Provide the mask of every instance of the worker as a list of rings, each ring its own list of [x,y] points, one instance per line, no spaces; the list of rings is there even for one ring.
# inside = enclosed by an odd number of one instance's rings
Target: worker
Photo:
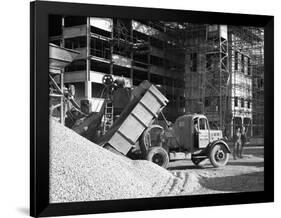
[[[234,142],[233,155],[233,159],[236,160],[236,157],[239,157],[239,153],[241,145],[241,132],[239,126],[236,130],[235,134],[234,135]]]
[[[199,129],[198,128],[198,118],[194,119],[194,132],[197,133],[198,133]]]
[[[198,139],[199,135],[198,132],[199,134],[198,122],[198,118],[195,118],[194,121],[193,125],[194,131],[194,146],[197,146],[195,147],[199,146],[199,137]]]
[[[246,139],[246,130],[244,126],[243,125],[241,132],[241,144],[239,152],[239,157],[242,158],[243,158],[243,154],[242,156],[243,152],[243,149],[245,145],[247,137]]]
[[[131,94],[129,89],[125,87],[125,81],[123,77],[120,78],[115,80],[116,88],[113,93],[113,97],[114,113],[114,117],[119,117],[123,110],[129,103],[131,99]]]

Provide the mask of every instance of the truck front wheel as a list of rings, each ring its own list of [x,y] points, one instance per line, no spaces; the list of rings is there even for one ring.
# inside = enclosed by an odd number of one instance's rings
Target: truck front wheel
[[[223,144],[217,144],[211,149],[209,157],[210,161],[214,167],[221,167],[226,165],[229,159],[229,154],[226,148]]]
[[[147,153],[146,158],[147,160],[152,162],[164,168],[166,168],[169,162],[169,156],[166,150],[162,147],[156,146],[158,147],[153,147],[149,148],[149,149]]]

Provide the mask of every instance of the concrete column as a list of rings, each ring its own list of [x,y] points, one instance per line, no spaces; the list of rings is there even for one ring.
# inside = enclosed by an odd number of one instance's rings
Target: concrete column
[[[92,82],[90,81],[85,81],[85,98],[87,99],[91,99],[92,97]]]
[[[147,74],[147,79],[150,83],[151,81],[151,74],[149,69],[148,67]],[[150,52],[151,54],[150,50],[148,54],[147,52],[147,62],[150,67],[150,63],[151,61],[150,58],[151,60],[150,54],[151,56]],[[151,45],[150,44],[150,36],[148,36],[148,40],[147,42],[149,45],[149,49]]]
[[[190,81],[192,76],[190,70],[190,55],[186,49],[185,54],[185,86],[185,92],[186,100],[185,109],[187,113],[189,113],[191,112],[192,102],[190,99],[192,96],[192,94],[191,81]]]
[[[203,115],[205,112],[205,79],[206,73],[205,75],[206,67],[206,57],[205,53],[199,53],[198,51],[198,60],[197,64],[199,76],[198,83],[199,92],[198,95],[200,106],[200,110]]]
[[[92,98],[92,87],[90,79],[91,61],[90,48],[91,50],[91,43],[90,26],[90,17],[87,17],[86,35],[86,41],[87,45],[86,52],[86,70],[85,93],[85,98],[88,99]]]
[[[64,99],[62,95],[60,102],[61,106],[60,115],[60,121],[64,126],[65,118],[65,112],[66,112],[65,108]],[[61,47],[65,47],[64,30],[65,22],[64,15],[62,18],[62,34]],[[60,80],[60,88],[63,93],[64,87],[64,77],[65,69],[63,68],[60,73],[61,73]]]
[[[132,22],[133,22],[131,19],[130,24],[130,39],[132,43],[134,42],[133,33],[133,26]],[[133,74],[134,72],[133,67],[133,63],[132,65],[130,69],[130,77],[132,84],[132,89],[133,87],[133,79],[134,75]],[[134,56],[133,50],[131,50],[130,54],[130,58],[132,62],[133,62]]]
[[[113,54],[114,50],[113,43],[110,43],[110,61],[109,72],[112,76],[113,74]],[[111,36],[111,40],[113,40],[114,34],[114,28],[112,28]],[[112,21],[112,25],[114,25],[113,23],[113,19]]]

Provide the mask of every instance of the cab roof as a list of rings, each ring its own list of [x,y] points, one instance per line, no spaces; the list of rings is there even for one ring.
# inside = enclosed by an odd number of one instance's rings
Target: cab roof
[[[184,120],[182,119],[191,121],[197,118],[203,118],[207,119],[205,115],[201,114],[188,114],[180,116],[176,119],[175,123],[176,122],[180,120]]]
[[[182,115],[185,117],[192,118],[190,119],[201,118],[206,118],[206,116],[202,114],[188,114],[186,115]]]

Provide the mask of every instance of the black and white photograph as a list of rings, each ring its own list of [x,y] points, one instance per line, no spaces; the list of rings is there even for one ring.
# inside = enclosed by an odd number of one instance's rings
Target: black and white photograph
[[[253,217],[257,218],[278,217],[281,209],[280,175],[281,151],[279,131],[281,101],[277,93],[281,93],[281,49],[281,13],[275,0],[244,1],[200,0],[193,1],[149,0],[11,0],[4,2],[1,13],[1,108],[1,154],[0,217],[52,217],[139,218],[148,217],[174,218]]]
[[[221,23],[214,24],[179,21],[141,19],[127,19],[115,17],[71,16],[73,15],[52,14],[48,16],[49,60],[49,106],[50,122],[49,203],[59,203],[164,197],[173,196],[186,196],[264,191],[264,27],[228,25]]]

